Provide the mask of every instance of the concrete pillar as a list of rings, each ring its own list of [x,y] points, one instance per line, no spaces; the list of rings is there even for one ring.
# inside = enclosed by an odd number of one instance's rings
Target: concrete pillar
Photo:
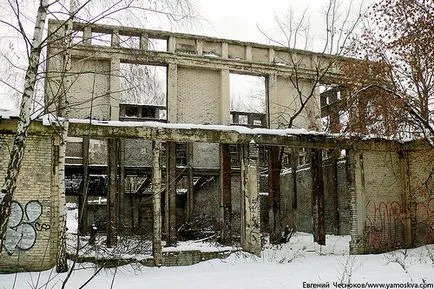
[[[229,144],[220,144],[220,234],[220,238],[222,243],[227,244],[231,243],[232,232],[231,227],[232,220],[231,215],[232,215],[231,194],[231,170],[230,157]]]
[[[125,198],[125,153],[124,155],[125,147],[125,139],[117,139],[117,150],[118,172],[118,196],[119,194],[118,201],[119,213],[118,222],[125,225],[119,228],[121,233],[126,232],[126,227],[131,226],[130,211],[130,207],[126,205]]]
[[[107,247],[111,248],[117,245],[118,218],[118,202],[117,171],[117,152],[116,139],[110,138],[107,140],[108,156],[108,183],[107,206]]]
[[[202,40],[198,40],[197,38],[196,43],[196,51],[197,55],[202,55],[203,53],[203,42]]]
[[[272,64],[275,62],[275,50],[271,48],[269,48],[269,55],[268,53],[269,59],[269,63]]]
[[[152,183],[153,221],[153,239],[152,246],[154,262],[154,265],[161,266],[163,261],[162,258],[162,246],[161,242],[162,236],[161,206],[161,167],[160,163],[161,141],[153,141],[153,158]]]
[[[188,171],[188,181],[187,200],[187,219],[191,219],[193,215],[194,209],[194,190],[193,169],[193,143],[189,142],[188,144],[187,142],[187,151],[188,165],[187,163]]]
[[[170,63],[168,66],[168,75],[167,80],[168,84],[167,91],[167,121],[170,123],[175,123],[178,121],[177,102],[177,90],[178,86],[177,79],[177,65],[175,64]]]
[[[230,125],[231,118],[230,111],[230,91],[229,74],[229,70],[225,69],[224,69],[222,70],[221,71],[221,94],[220,104],[221,124],[224,125]]]
[[[365,211],[366,207],[362,186],[363,164],[363,156],[361,153],[357,153],[354,149],[347,150],[347,164],[346,169],[347,185],[351,199],[351,219],[352,224],[350,233],[351,237],[350,246],[350,254],[363,254],[364,252],[363,234],[366,215]]]
[[[267,121],[267,125],[268,127],[273,129],[280,128],[279,126],[280,118],[279,107],[276,102],[281,103],[278,100],[277,77],[277,76],[274,72],[273,74],[269,74],[267,80],[267,97],[266,101],[267,107],[266,106]]]
[[[175,53],[176,51],[176,37],[172,36],[170,36],[168,40],[168,52],[170,52]]]
[[[247,45],[246,47],[245,45],[245,59],[248,61],[252,61],[252,46]]]
[[[110,79],[110,101],[109,99],[110,107],[110,120],[119,120],[119,113],[120,93],[121,89],[120,82],[120,59],[118,58],[112,58],[111,60]]]
[[[143,50],[148,50],[149,45],[149,41],[148,36],[146,33],[142,33],[140,37],[140,41],[139,48]]]
[[[176,142],[167,142],[167,149],[166,180],[165,203],[165,225],[166,241],[166,245],[171,246],[176,245],[177,241],[176,212]]]
[[[228,58],[228,43],[224,42],[222,42],[222,53],[221,57],[224,58]]]
[[[243,221],[244,227],[241,229],[245,231],[242,235],[243,239],[241,241],[243,249],[246,251],[260,256],[261,250],[260,218],[260,204],[258,190],[258,183],[259,179],[258,172],[258,159],[259,157],[257,144],[253,140],[249,143],[248,150],[248,158],[243,163],[245,173],[244,184],[244,188],[242,197],[244,200],[244,210],[241,215],[244,215]]]
[[[85,26],[83,32],[83,44],[91,45],[92,34],[91,27],[87,26]]]
[[[116,30],[113,30],[111,38],[111,46],[114,47],[120,47],[120,39],[119,30],[115,29]]]

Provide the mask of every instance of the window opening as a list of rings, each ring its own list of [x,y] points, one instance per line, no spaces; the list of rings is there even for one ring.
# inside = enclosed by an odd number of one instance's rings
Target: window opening
[[[162,39],[150,38],[148,40],[148,50],[157,51],[167,51],[168,49],[167,41],[166,39]]]
[[[147,65],[139,64],[121,63],[120,68],[121,100],[120,98],[120,120],[153,120],[166,121],[166,112],[167,80],[166,67],[162,66]]]
[[[111,46],[111,39],[112,35],[111,34],[95,32],[92,32],[91,43],[93,45],[107,46]]]
[[[120,35],[120,46],[124,48],[140,49],[140,37],[134,36]]]
[[[253,127],[267,127],[266,118],[266,88],[265,77],[261,76],[245,75],[233,73],[230,73],[230,102],[231,124],[248,126]]]

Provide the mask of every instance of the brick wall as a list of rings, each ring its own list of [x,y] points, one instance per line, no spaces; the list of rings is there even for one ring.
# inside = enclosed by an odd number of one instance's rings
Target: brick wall
[[[110,62],[101,60],[92,60],[87,59],[81,60],[73,61],[71,70],[74,76],[71,76],[71,81],[72,85],[69,89],[69,101],[71,106],[70,113],[70,117],[75,118],[88,118],[92,115],[92,118],[108,120],[110,119],[110,99],[109,95],[110,87]],[[89,102],[82,102],[87,99]]]
[[[274,99],[270,99],[269,110],[271,128],[286,128],[288,125],[288,118],[300,109],[301,104],[296,90],[289,79],[290,78],[278,77],[277,82],[277,94]],[[294,126],[296,128],[304,128],[315,129],[315,127],[319,127],[319,116],[320,112],[319,103],[319,94],[315,91],[313,96],[308,102],[302,113],[295,119]],[[300,89],[303,91],[304,95],[310,95],[311,85],[309,82],[299,80]]]
[[[400,179],[400,162],[398,154],[392,151],[367,151],[358,151],[355,156],[356,165],[356,194],[360,197],[358,201],[360,206],[364,206],[364,213],[358,214],[358,217],[364,218],[364,231],[363,235],[365,251],[370,252],[377,252],[395,249],[404,246],[403,238],[404,214],[405,205],[402,201],[402,193]]]
[[[0,257],[0,271],[27,271],[48,269],[55,265],[58,245],[59,221],[59,196],[53,188],[53,140],[52,136],[35,136],[29,135],[20,174],[18,178],[17,188],[14,194],[13,208],[9,222],[9,226],[4,247]],[[12,142],[12,135],[0,134],[0,174],[3,182],[9,159],[9,152]]]
[[[206,69],[195,69],[178,67],[178,93],[177,97],[178,117],[178,122],[183,123],[206,124],[220,124],[220,109],[221,79],[219,71]]]
[[[425,244],[434,243],[434,149],[428,149],[426,150],[422,150],[410,152],[408,155],[409,160],[408,165],[410,173],[409,178],[410,207],[414,209],[414,213],[410,216],[411,222],[411,232],[413,245],[417,246]]]
[[[356,226],[352,237],[359,240],[357,252],[369,253],[389,251],[398,248],[413,247],[434,242],[434,183],[433,179],[434,163],[434,150],[430,148],[418,148],[408,151],[404,150],[400,151],[388,149],[387,144],[383,144],[380,149],[370,150],[366,149],[355,151],[355,185],[356,209],[353,213],[356,219]]]

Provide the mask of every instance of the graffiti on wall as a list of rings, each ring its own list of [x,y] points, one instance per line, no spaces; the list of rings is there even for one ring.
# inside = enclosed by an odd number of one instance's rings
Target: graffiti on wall
[[[43,212],[42,204],[36,200],[32,200],[23,205],[16,201],[12,201],[11,208],[11,213],[9,219],[8,226],[3,244],[6,251],[10,256],[18,250],[26,251],[31,249],[34,245],[36,241],[38,232],[50,230],[50,224],[38,222],[39,219]]]
[[[412,200],[409,204],[403,204],[399,202],[382,202],[376,203],[370,199],[366,205],[365,239],[366,244],[371,247],[372,251],[380,251],[391,250],[395,248],[401,248],[405,246],[403,243],[404,237],[404,231],[406,226],[411,226],[411,241],[413,246],[434,243],[434,188],[433,173],[429,178],[424,182],[422,186],[413,191],[411,196]]]
[[[405,226],[407,221],[410,220],[410,215],[407,213],[409,208],[396,201],[388,203],[384,202],[375,203],[375,202],[371,200],[366,203],[366,210],[367,214],[365,226],[365,237],[367,242],[373,251],[379,251],[390,250],[402,246],[404,226]]]

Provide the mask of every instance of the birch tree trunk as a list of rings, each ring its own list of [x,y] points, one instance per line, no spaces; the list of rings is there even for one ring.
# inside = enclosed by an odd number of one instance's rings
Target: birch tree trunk
[[[43,36],[43,29],[46,21],[48,6],[48,0],[40,0],[35,26],[33,39],[29,56],[29,64],[25,75],[24,92],[23,91],[20,107],[20,112],[17,129],[10,155],[10,158],[4,183],[2,187],[0,196],[1,200],[0,205],[0,253],[3,247],[3,243],[11,209],[11,204],[16,187],[17,179],[20,171],[21,163],[23,158],[27,137],[27,131],[30,124],[31,105],[32,97],[34,93],[37,74],[39,65],[41,50],[41,44]]]

